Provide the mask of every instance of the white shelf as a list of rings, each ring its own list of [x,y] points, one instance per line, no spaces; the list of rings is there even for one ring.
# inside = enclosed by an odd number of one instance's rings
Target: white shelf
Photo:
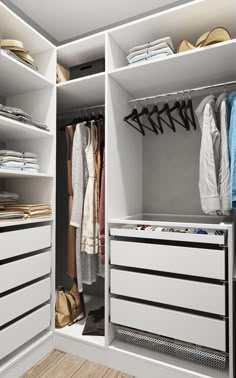
[[[120,224],[127,224],[134,225],[138,224],[158,226],[169,227],[176,227],[176,225],[179,227],[189,228],[191,223],[191,228],[205,228],[211,230],[222,230],[227,229],[227,225],[223,223],[224,221],[224,216],[218,216],[190,215],[162,214],[143,213],[141,214],[136,214],[131,216],[116,218],[109,219],[109,224],[113,225]]]
[[[5,5],[1,1],[0,6],[0,21],[1,19],[0,27],[0,31],[1,39],[16,39],[22,41],[25,49],[29,50],[30,54],[33,55],[39,54],[50,49],[54,47],[52,43],[50,42],[38,32],[29,25],[13,12]]]
[[[204,85],[219,83],[226,81],[235,80],[236,72],[236,68],[233,57],[236,55],[236,39],[202,48],[196,49],[157,60],[128,66],[110,71],[110,76],[116,81],[129,93],[135,97],[144,97],[179,90],[190,89],[196,86],[198,87]]]
[[[71,42],[61,46],[57,47],[57,54],[58,62],[64,66],[69,68],[76,65],[81,64],[105,57],[105,33],[104,32],[93,35]]]
[[[58,84],[57,87],[57,99],[58,113],[62,113],[65,111],[76,108],[81,108],[85,106],[88,106],[104,104],[105,98],[105,73],[103,72],[101,73],[92,75]]]
[[[211,30],[213,28],[221,26],[227,28],[233,37],[236,37],[236,25],[235,21],[236,3],[234,0],[197,0],[180,5],[141,19],[136,21],[131,22],[115,28],[109,31],[110,35],[124,53],[127,56],[129,49],[135,46],[159,39],[160,38],[170,36],[174,44],[176,49],[178,44],[182,39],[186,39],[194,44],[199,37],[204,33]],[[194,28],[193,26],[194,19]]]
[[[196,376],[201,376],[205,378],[229,378],[229,373],[228,368],[224,371],[219,370],[202,365],[185,360],[176,358],[176,357],[166,354],[157,352],[141,347],[120,341],[115,339],[109,347],[108,346],[109,350],[118,351],[133,357],[140,358],[147,363],[156,363],[171,369],[175,369],[176,372],[183,373],[183,369],[187,374],[199,374]]]
[[[54,134],[51,132],[43,130],[34,126],[28,125],[18,121],[2,116],[0,116],[0,135],[1,141],[6,140],[21,140],[36,138],[42,139],[45,138],[51,138]]]
[[[71,326],[67,326],[63,328],[59,329],[55,329],[55,333],[61,336],[64,336],[73,339],[78,340],[87,344],[92,344],[99,347],[104,348],[105,346],[105,337],[103,336],[90,336],[82,335],[83,330],[86,322],[86,319],[84,319],[80,321]],[[84,295],[85,306],[87,315],[89,311],[97,309],[103,306],[104,306],[104,298],[96,297],[92,296]]]
[[[18,170],[2,169],[0,167],[0,179],[3,178],[22,178],[20,177],[29,178],[53,178],[54,176],[49,174],[41,173],[27,172]]]
[[[19,62],[13,58],[5,54],[0,52],[0,68],[1,66],[0,75],[0,81],[1,85],[0,90],[0,96],[12,96],[17,94],[53,86],[53,83],[52,83],[42,75],[23,64]]]
[[[41,223],[50,222],[54,220],[52,217],[47,217],[43,218],[35,218],[23,220],[4,220],[0,220],[0,228],[16,226],[23,225],[28,225],[37,223]]]

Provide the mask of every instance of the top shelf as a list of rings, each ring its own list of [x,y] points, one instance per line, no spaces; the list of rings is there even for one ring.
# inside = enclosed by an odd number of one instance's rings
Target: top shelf
[[[54,45],[50,42],[34,29],[30,26],[13,12],[6,6],[0,1],[0,21],[1,19],[0,28],[0,33],[1,39],[16,39],[22,41],[25,48],[30,51],[30,55],[36,55],[54,48]]]
[[[197,39],[204,33],[216,27],[222,26],[228,29],[231,34],[232,38],[236,37],[236,25],[235,21],[236,7],[236,2],[233,0],[196,0],[155,14],[124,25],[110,30],[109,34],[111,38],[117,45],[117,50],[110,55],[109,60],[109,67],[115,69],[128,64],[126,58],[130,48],[147,43],[167,36],[171,37],[175,48],[176,48],[182,39],[186,39],[195,45]],[[121,56],[123,55],[122,59],[117,59],[117,54]]]
[[[59,63],[68,68],[91,61],[105,57],[105,32],[99,33],[76,41],[68,43],[57,48],[57,58]]]
[[[236,39],[212,45],[207,47],[196,49],[186,52],[177,54],[154,61],[146,62],[125,67],[109,71],[110,75],[129,93],[135,98],[156,95],[176,91],[187,90],[192,88],[235,80],[236,74],[236,68],[233,57],[236,55]]]

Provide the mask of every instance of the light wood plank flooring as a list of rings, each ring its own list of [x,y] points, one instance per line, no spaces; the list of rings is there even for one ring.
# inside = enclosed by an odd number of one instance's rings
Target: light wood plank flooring
[[[72,378],[70,377],[77,378],[135,378],[131,376],[118,371],[113,370],[106,367],[73,355],[67,354],[58,350],[54,350],[31,369],[22,376],[22,378]]]

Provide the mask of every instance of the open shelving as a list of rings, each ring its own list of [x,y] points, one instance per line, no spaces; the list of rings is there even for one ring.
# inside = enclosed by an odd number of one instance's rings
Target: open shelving
[[[81,108],[87,106],[104,104],[105,98],[105,73],[100,73],[84,77],[61,83],[57,85],[57,104],[58,112],[61,113],[68,110],[76,108]]]
[[[110,76],[116,81],[129,93],[135,97],[156,95],[173,91],[190,89],[195,86],[202,86],[214,83],[214,84],[234,80],[236,75],[236,69],[233,61],[233,57],[236,53],[236,39],[202,48],[196,49],[186,52],[177,54],[167,57],[115,69],[110,71]],[[224,70],[221,69],[224,65]]]
[[[104,348],[105,346],[105,337],[103,336],[98,336],[82,335],[83,330],[86,322],[86,318],[85,318],[80,321],[76,322],[74,325],[65,327],[60,329],[56,329],[55,332],[56,334],[80,341],[86,344],[94,345],[97,347]],[[88,315],[89,311],[91,311],[103,306],[104,304],[104,298],[96,297],[88,295],[84,295],[84,299],[86,308],[86,312]]]
[[[7,117],[1,116],[0,117],[0,134],[1,140],[12,140],[16,139],[19,140],[24,139],[22,140],[34,138],[41,139],[49,138],[53,137],[54,134],[52,132],[43,130],[32,125],[29,125]]]
[[[48,87],[54,84],[41,74],[33,70],[22,63],[9,56],[2,52],[0,52],[0,61],[1,69],[0,73],[1,91],[4,92],[5,96],[15,95],[22,92],[27,91],[31,91]]]
[[[32,218],[24,219],[16,220],[18,219],[12,220],[0,220],[0,228],[10,227],[19,226],[31,225],[38,223],[43,223],[52,222],[54,219],[51,217],[41,217],[37,218]]]
[[[130,23],[120,26],[109,31],[110,41],[109,49],[110,53],[109,62],[108,66],[110,70],[128,65],[126,57],[129,53],[129,49],[165,37],[171,37],[175,48],[176,48],[181,40],[185,39],[194,44],[199,37],[204,33],[216,27],[223,26],[228,29],[232,38],[236,37],[236,28],[234,20],[234,15],[236,11],[236,5],[234,0],[227,0],[223,2],[212,0],[197,0],[180,5]],[[206,69],[202,66],[202,72]],[[194,16],[194,28],[193,25],[193,14]]]

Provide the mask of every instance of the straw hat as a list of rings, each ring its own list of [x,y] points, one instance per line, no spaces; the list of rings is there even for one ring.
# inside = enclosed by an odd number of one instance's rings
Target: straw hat
[[[195,48],[197,48],[204,47],[209,45],[226,41],[231,39],[230,33],[224,28],[222,27],[218,27],[201,35],[199,39],[197,40],[196,45],[192,45],[191,43],[186,40],[182,40],[179,44],[177,50],[178,53],[191,50]]]
[[[26,48],[25,50],[21,41],[8,39],[2,39],[4,40],[0,40],[0,46],[1,48],[10,50],[15,51],[20,51],[27,52]]]
[[[21,59],[30,65],[37,69],[37,67],[31,55],[29,55],[28,50],[25,49],[22,42],[18,40],[6,39],[2,39],[4,40],[0,40],[0,48],[12,51],[15,55],[16,55]]]

